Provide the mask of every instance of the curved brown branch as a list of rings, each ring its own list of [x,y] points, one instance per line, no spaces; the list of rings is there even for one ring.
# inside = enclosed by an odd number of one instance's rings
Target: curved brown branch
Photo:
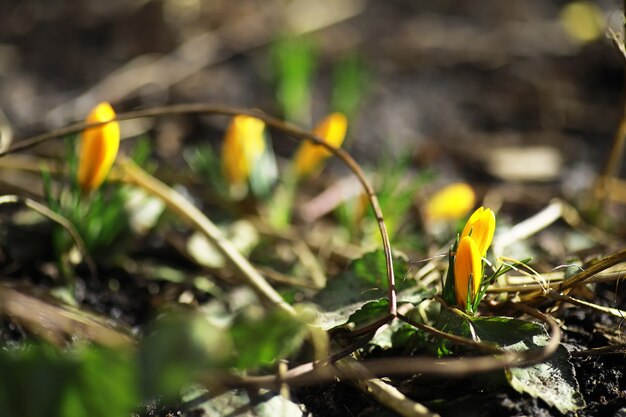
[[[311,385],[331,381],[338,377],[356,379],[371,377],[372,374],[378,377],[389,376],[403,376],[417,374],[425,374],[452,377],[459,377],[513,367],[526,366],[543,361],[552,355],[560,345],[561,333],[559,326],[554,319],[526,305],[509,303],[515,308],[539,320],[548,325],[550,336],[548,343],[540,349],[536,349],[519,352],[503,352],[495,355],[475,357],[445,358],[421,357],[403,357],[368,360],[360,362],[368,372],[353,371],[348,373],[344,370],[338,371],[333,364],[323,363],[307,363],[291,369],[279,378],[275,375],[259,376],[245,376],[228,374],[206,375],[203,381],[209,385],[224,385],[232,387],[248,387],[277,389],[283,382],[295,386]]]
[[[242,114],[251,116],[261,119],[269,126],[285,133],[289,136],[298,140],[309,140],[326,149],[341,160],[357,177],[367,195],[375,216],[382,239],[385,257],[388,286],[389,310],[390,314],[395,317],[397,313],[397,304],[395,288],[395,280],[393,268],[393,260],[389,238],[381,209],[376,195],[373,188],[367,180],[363,171],[349,153],[342,149],[329,145],[311,132],[299,128],[257,110],[238,108],[200,103],[192,103],[158,107],[117,114],[116,120],[121,121],[147,117],[177,114],[209,114],[231,116]],[[0,153],[1,157],[32,147],[51,139],[80,132],[86,128],[98,126],[105,123],[87,123],[81,122],[57,129],[14,143],[8,150]]]
[[[560,344],[562,334],[559,325],[552,317],[522,303],[511,303],[512,307],[529,315],[547,324],[550,329],[550,338],[548,344],[536,355],[529,355],[525,362],[517,366],[527,365],[540,362],[546,359],[556,352]]]

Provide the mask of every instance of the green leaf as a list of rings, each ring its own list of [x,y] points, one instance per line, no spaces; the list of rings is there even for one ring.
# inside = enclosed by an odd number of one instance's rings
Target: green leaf
[[[329,280],[328,285],[315,296],[314,300],[324,311],[318,316],[318,325],[326,330],[348,323],[359,309],[364,309],[356,318],[373,316],[373,314],[380,314],[379,318],[383,316],[383,304],[388,310],[386,267],[384,252],[380,250],[365,254],[363,257],[352,262],[346,271],[339,276]],[[395,255],[393,263],[398,302],[408,302],[417,304],[434,294],[434,289],[428,289],[417,287],[415,281],[407,279],[408,263],[405,258]]]
[[[183,157],[192,171],[198,175],[200,180],[210,188],[210,193],[221,200],[229,200],[228,183],[222,171],[222,164],[219,152],[209,145],[202,145],[204,146],[186,148],[183,153]]]
[[[153,148],[152,143],[148,135],[142,135],[136,142],[131,152],[130,158],[138,165],[143,166],[148,165],[149,158],[152,152]]]
[[[507,371],[507,378],[511,386],[519,392],[528,394],[534,397],[540,398],[548,404],[555,407],[563,414],[584,408],[586,404],[579,388],[574,368],[569,359],[569,354],[565,348],[560,347],[550,359],[545,362],[524,368],[512,368]],[[539,341],[540,344],[546,342],[544,341]]]
[[[60,406],[65,390],[70,380],[76,376],[76,364],[61,358],[52,346],[26,346],[18,350],[2,351],[0,357],[0,405],[3,415],[7,417],[62,417]]]
[[[448,309],[442,309],[438,315],[433,326],[442,331],[459,336],[471,337],[468,321],[452,311]],[[438,356],[446,356],[453,353],[453,347],[455,344],[451,341],[439,338],[435,338],[437,343],[435,345]]]
[[[127,415],[137,406],[139,399],[137,389],[136,372],[134,357],[125,351],[114,351],[92,346],[82,348],[77,359],[80,361],[79,371],[66,393],[64,398],[62,415],[67,417],[80,416],[106,417],[114,415]]]
[[[522,368],[511,368],[506,370],[506,376],[509,383],[515,390],[541,399],[551,406],[555,407],[564,414],[585,407],[585,402],[579,390],[574,368],[570,361],[568,352],[561,345],[556,353],[542,363]],[[506,317],[472,317],[464,318],[444,309],[437,324],[438,328],[450,333],[467,337],[472,337],[472,332],[481,342],[493,342],[507,351],[514,351],[519,352],[534,349],[540,349],[547,345],[549,337],[543,325],[537,323]],[[452,344],[444,342],[439,345],[441,353],[448,353],[447,348]]]
[[[236,368],[243,369],[271,364],[280,358],[284,358],[300,346],[306,334],[306,327],[305,323],[308,319],[309,313],[303,312],[298,319],[280,310],[274,310],[268,313],[256,306],[252,306],[237,316],[234,321],[230,330],[230,334],[233,341],[236,358],[233,364]]]
[[[504,347],[541,335],[546,335],[544,327],[539,323],[521,320],[508,317],[472,317],[471,323],[477,336],[484,341],[490,341]]]
[[[192,381],[199,372],[227,366],[232,359],[232,342],[227,332],[208,321],[206,317],[195,311],[178,310],[164,313],[157,320],[149,334],[142,342],[140,348],[141,384],[144,397],[149,398],[163,396],[167,399],[177,398],[181,388]]]
[[[409,347],[413,347],[418,344],[430,343],[426,341],[427,334],[425,332],[419,331],[413,326],[395,319],[390,326],[392,330],[389,340],[389,347],[393,347],[397,349],[401,349],[405,350]],[[381,347],[386,349],[384,335],[377,334],[372,341],[378,338],[380,339],[375,342]],[[384,331],[379,333],[386,333]]]
[[[397,347],[402,344],[406,344],[406,338],[411,336],[406,333],[407,329],[415,330],[415,328],[404,323],[398,320],[393,320],[382,331],[378,331],[368,343],[368,345],[378,347],[382,349],[389,349],[393,347]],[[389,315],[389,301],[386,299],[381,299],[376,301],[372,301],[365,304],[353,314],[349,318],[347,323],[354,324],[355,328],[363,327]]]
[[[569,355],[566,349],[561,346],[556,353],[543,362],[529,367],[507,369],[506,376],[511,386],[520,393],[526,393],[534,397],[541,399],[551,406],[555,407],[563,414],[585,408],[585,402],[580,392],[574,368],[569,359]],[[531,349],[538,349],[547,345],[549,337],[543,326],[539,324],[506,317],[478,317],[471,320],[477,336],[484,341],[494,341],[508,351],[525,351]]]
[[[329,280],[328,285],[316,295],[315,302],[328,312],[355,303],[361,303],[386,297],[387,293],[387,276],[384,252],[380,250],[365,254],[362,258],[355,260],[349,265],[347,270],[339,276]],[[414,285],[414,281],[405,280],[408,269],[408,262],[403,258],[395,255],[393,265],[397,291],[401,291]]]
[[[0,409],[3,417],[70,417],[81,416],[108,417],[114,415],[129,415],[139,402],[136,389],[135,370],[130,353],[122,350],[115,351],[93,346],[83,346],[71,352],[59,351],[50,345],[27,345],[19,349],[0,352]]]
[[[385,216],[385,223],[392,243],[395,247],[400,243],[411,242],[415,244],[419,244],[419,236],[415,234],[408,235],[403,232],[410,223],[411,217],[406,216],[411,212],[415,199],[415,195],[422,186],[431,180],[432,174],[427,171],[421,171],[414,175],[411,170],[411,159],[406,152],[406,156],[396,157],[387,156],[378,167],[377,172],[385,174],[379,176],[376,181],[377,195],[381,209]],[[375,218],[373,211],[369,210],[368,215],[371,219]]]
[[[564,347],[560,346],[557,350],[548,360],[535,365],[523,368],[511,368],[507,370],[506,375],[511,386],[520,393],[526,393],[534,397],[541,399],[551,406],[555,407],[563,414],[581,409],[586,406],[585,400],[580,392],[575,370],[570,360],[570,355]],[[511,351],[523,350],[545,346],[549,338],[547,334],[534,336],[532,340],[525,340],[506,347],[505,349]]]
[[[386,316],[389,314],[389,301],[386,299],[379,299],[381,300],[371,301],[366,303],[348,318],[348,323],[354,323],[355,327],[362,327]]]

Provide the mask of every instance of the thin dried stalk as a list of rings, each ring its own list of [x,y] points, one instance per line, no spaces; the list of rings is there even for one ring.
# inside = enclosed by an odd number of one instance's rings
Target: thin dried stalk
[[[622,319],[626,318],[626,311],[620,309],[603,306],[593,303],[582,300],[572,297],[560,294],[554,291],[547,294],[547,296],[555,300],[567,302],[567,303],[581,307],[587,307],[606,314]]]
[[[515,293],[521,293],[541,291],[552,289],[557,289],[564,280],[564,276],[558,277],[545,276],[548,282],[547,287],[543,284],[527,282],[521,282],[517,284],[491,286],[487,291],[489,293],[506,293],[510,292]],[[615,272],[602,273],[592,276],[585,280],[585,283],[595,283],[616,281],[623,280],[626,276],[626,271],[617,271]]]
[[[169,209],[188,222],[211,242],[229,262],[235,269],[243,280],[262,297],[289,314],[295,316],[295,311],[292,306],[287,303],[249,262],[232,244],[229,240],[225,238],[217,226],[212,222],[198,209],[181,195],[174,190],[146,172],[129,159],[123,159],[120,165],[125,175],[125,181],[139,187],[163,200]]]
[[[624,249],[606,257],[590,266],[585,270],[578,273],[563,281],[558,288],[560,292],[562,292],[575,286],[588,282],[588,280],[600,272],[609,268],[626,260],[626,249]]]
[[[352,383],[367,395],[374,397],[379,403],[405,417],[438,417],[439,415],[431,411],[423,405],[408,398],[392,385],[386,383],[380,379],[371,376],[368,378],[361,378],[353,380]],[[337,366],[340,374],[345,371],[351,373],[360,373],[365,375],[369,372],[360,363],[350,357],[347,357],[337,362]]]

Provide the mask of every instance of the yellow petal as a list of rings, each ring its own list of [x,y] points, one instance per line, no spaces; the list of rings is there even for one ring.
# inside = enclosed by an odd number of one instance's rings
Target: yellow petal
[[[89,192],[99,187],[106,177],[111,167],[114,162],[119,149],[120,135],[119,122],[111,122],[99,126],[87,129],[81,134],[78,174],[78,183],[84,192]],[[106,102],[102,102],[95,107],[89,114],[86,120],[87,123],[92,123],[109,121],[115,119],[116,115],[110,104]]]
[[[495,230],[495,216],[492,210],[480,207],[471,215],[465,226],[461,235],[461,239],[467,236],[471,236],[476,243],[481,257],[484,257],[492,241]]]
[[[428,201],[424,210],[425,216],[430,220],[456,220],[466,215],[475,205],[475,194],[472,188],[467,183],[453,183],[443,188],[432,196]]]
[[[322,146],[313,143],[309,141],[305,141],[299,148],[294,158],[294,164],[295,174],[300,177],[309,175],[315,171],[325,159],[332,154]],[[338,149],[342,144],[346,134],[348,125],[347,117],[341,113],[332,113],[320,122],[313,131],[316,136],[324,140],[324,142]]]
[[[231,184],[235,184],[245,182],[249,177],[253,170],[256,163],[265,151],[265,141],[263,134],[265,127],[265,123],[260,119],[244,115],[238,115],[233,118],[226,132],[224,142],[222,148],[222,165],[223,171],[227,179]]]
[[[470,236],[465,236],[459,242],[455,258],[454,267],[455,290],[457,302],[460,306],[465,307],[467,298],[470,278],[472,278],[472,285],[470,299],[473,300],[478,292],[482,281],[482,260],[476,242]]]

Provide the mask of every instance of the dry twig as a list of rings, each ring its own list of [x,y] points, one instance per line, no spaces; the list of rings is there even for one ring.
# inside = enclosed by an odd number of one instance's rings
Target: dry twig
[[[366,394],[373,396],[379,403],[405,417],[438,417],[439,415],[430,411],[423,405],[408,398],[396,388],[378,378],[371,377],[367,378],[361,378],[351,381],[354,385]],[[349,357],[347,357],[337,362],[337,366],[340,376],[342,372],[367,374],[369,372],[359,362]]]
[[[203,213],[181,195],[174,190],[147,173],[129,159],[124,159],[121,166],[126,176],[126,182],[133,184],[140,187],[163,200],[166,205],[183,219],[192,224],[194,228],[203,234],[212,243],[237,271],[242,279],[261,296],[279,308],[291,315],[295,315],[295,311],[267,282],[259,273],[224,236],[217,226],[210,221]]]

